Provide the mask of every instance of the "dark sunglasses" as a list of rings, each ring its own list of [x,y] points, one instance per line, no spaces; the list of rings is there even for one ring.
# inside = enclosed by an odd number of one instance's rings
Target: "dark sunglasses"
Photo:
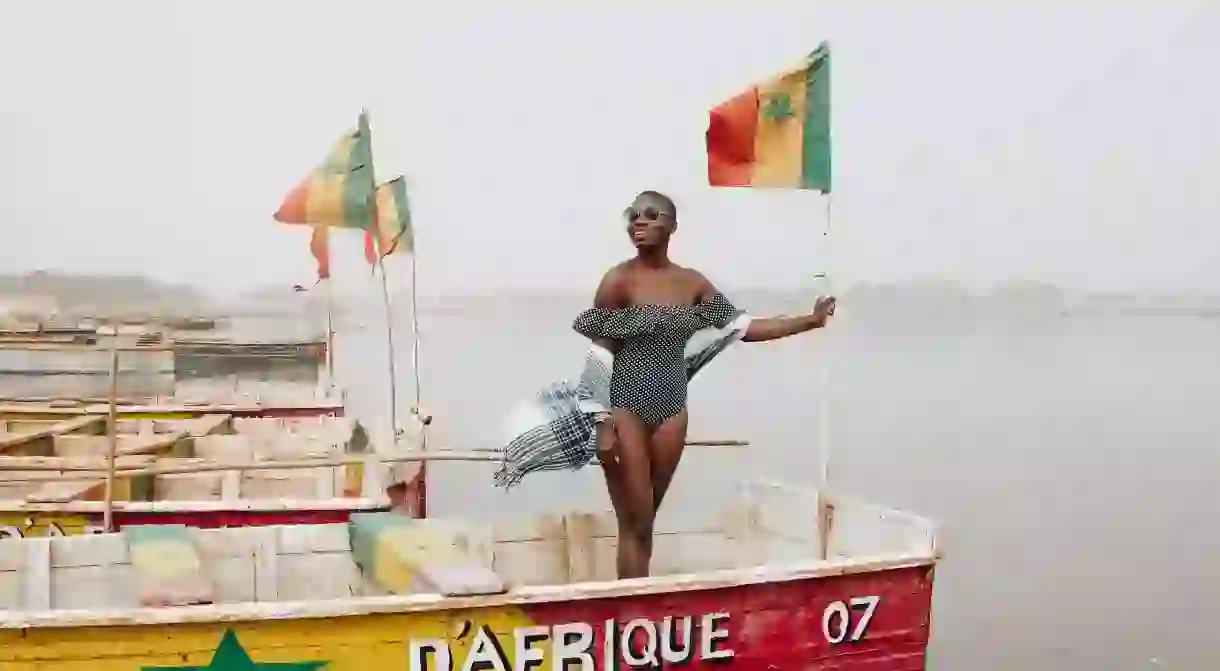
[[[664,217],[672,216],[670,213],[659,210],[651,205],[640,210],[633,207],[629,207],[625,209],[623,215],[625,220],[628,224],[632,223],[638,219],[648,223],[658,222]]]

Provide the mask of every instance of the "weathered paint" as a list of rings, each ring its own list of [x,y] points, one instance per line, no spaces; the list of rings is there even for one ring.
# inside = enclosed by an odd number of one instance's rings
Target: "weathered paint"
[[[209,510],[160,512],[115,510],[114,517],[116,529],[134,525],[183,525],[202,528],[211,528],[297,524],[313,524],[344,523],[349,521],[352,509],[291,509],[287,510]],[[76,535],[101,532],[103,520],[102,513],[67,514],[41,511],[24,512],[0,512],[0,539],[13,536],[30,538],[54,535]],[[381,511],[389,508],[364,508],[362,511]]]
[[[221,404],[193,406],[122,406],[118,408],[119,418],[127,420],[141,419],[172,420],[194,419],[209,414],[227,414],[237,417],[293,418],[314,417],[345,417],[345,409],[341,402],[319,402],[309,404],[291,405],[241,406]],[[59,408],[14,405],[0,406],[0,419],[17,420],[50,420],[59,421],[86,415],[106,416],[108,409],[104,404],[94,404],[87,407]]]
[[[538,627],[532,648],[540,653],[542,664],[529,668],[552,669],[552,627],[571,624],[594,633],[589,649],[600,670],[606,621],[614,620],[620,632],[630,627],[642,632],[663,630],[665,618],[700,623],[692,633],[693,659],[664,663],[664,669],[729,667],[742,670],[913,671],[924,669],[931,607],[932,567],[922,566],[855,574],[661,594],[426,612],[354,615],[321,619],[283,619],[190,624],[0,630],[0,668],[15,671],[136,671],[142,669],[293,669],[273,663],[336,671],[422,668],[410,664],[411,643],[440,638],[449,649],[454,669],[462,669],[473,646],[494,657],[502,650],[507,665],[476,665],[472,668],[521,669],[517,644],[525,627]],[[706,661],[702,638],[711,634],[700,626],[709,621],[722,636],[711,647],[725,658]],[[866,627],[861,626],[865,609],[850,606],[875,597],[875,607]],[[640,655],[643,635],[632,646],[632,653]],[[685,643],[684,629],[678,624],[678,647]],[[845,636],[839,618],[845,613],[849,621]],[[496,643],[485,639],[489,631]]]
[[[59,535],[78,535],[101,530],[101,514],[94,516],[86,514],[68,514],[49,512],[0,512],[0,539],[15,538],[45,537]]]
[[[202,562],[188,527],[180,524],[155,524],[151,525],[132,525],[125,528],[123,533],[127,540],[130,553],[132,566],[138,571],[163,580],[172,580],[185,575],[198,573],[202,567]]]
[[[118,507],[114,512],[114,523],[117,530],[130,525],[174,524],[205,528],[307,524],[347,523],[353,512],[382,512],[391,509],[387,506],[363,507],[358,510],[326,508],[261,509],[257,508],[159,511],[124,510]],[[103,516],[101,512],[68,513],[43,510],[15,511],[0,511],[0,539],[8,537],[41,537],[53,535],[76,535],[102,532]],[[425,470],[421,470],[405,487],[406,494],[398,503],[400,511],[410,517],[424,517],[422,491],[425,485]],[[179,502],[188,507],[190,502]]]
[[[260,417],[267,418],[340,417],[344,417],[344,408],[340,405],[318,405],[281,406],[266,406],[248,407],[219,405],[194,408],[152,408],[126,407],[120,408],[119,414],[121,419],[147,419],[164,420],[197,418],[205,414],[223,413],[242,418]]]

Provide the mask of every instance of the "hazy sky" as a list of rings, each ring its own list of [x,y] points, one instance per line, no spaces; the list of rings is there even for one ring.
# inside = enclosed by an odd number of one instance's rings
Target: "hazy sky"
[[[789,286],[806,282],[828,262],[844,281],[939,277],[975,283],[1026,277],[1081,287],[1220,288],[1220,100],[1214,72],[1220,62],[1220,4],[1212,2],[994,2],[724,2],[607,2],[592,10],[571,2],[398,3],[392,1],[78,1],[0,3],[0,273],[45,269],[134,274],[228,290],[312,281],[306,231],[270,219],[284,193],[323,157],[364,106],[370,110],[378,178],[406,173],[414,202],[423,293],[488,292],[498,287],[591,290],[605,266],[631,253],[618,216],[637,189],[656,188],[673,194],[683,214],[674,255],[724,285]],[[707,188],[703,144],[708,107],[794,62],[824,39],[834,48],[835,227],[829,246],[822,243],[826,203],[818,194]],[[334,244],[336,281],[354,288],[369,281],[356,232]]]

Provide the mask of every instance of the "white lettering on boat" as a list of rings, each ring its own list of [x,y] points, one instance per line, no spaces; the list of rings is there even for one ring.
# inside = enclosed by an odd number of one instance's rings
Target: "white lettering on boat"
[[[830,644],[854,643],[863,639],[880,602],[880,596],[851,597],[848,603],[841,601],[831,602],[824,611],[821,620],[822,633]],[[859,617],[853,619],[854,613],[860,613]]]
[[[697,619],[692,616],[666,617],[660,622],[639,618],[621,624],[612,618],[601,624],[601,650],[595,650],[595,633],[593,625],[583,622],[564,623],[553,626],[530,626],[513,629],[511,644],[496,635],[487,623],[476,628],[467,620],[453,638],[458,642],[471,636],[468,651],[462,659],[456,658],[448,640],[437,638],[413,639],[408,643],[409,669],[415,671],[542,671],[544,657],[550,658],[550,668],[559,671],[571,669],[662,668],[683,668],[698,660],[721,661],[733,659],[735,653],[729,646],[728,613],[707,613]],[[511,658],[505,653],[509,648],[513,653]]]

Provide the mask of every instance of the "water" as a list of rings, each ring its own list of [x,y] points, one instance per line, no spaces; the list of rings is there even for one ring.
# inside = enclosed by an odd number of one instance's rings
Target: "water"
[[[820,362],[831,356],[831,480],[837,490],[939,520],[946,556],[937,574],[931,665],[941,670],[1213,669],[1220,664],[1220,533],[1212,515],[1220,506],[1220,413],[1214,412],[1220,357],[1220,318],[1121,316],[1062,317],[1052,313],[1004,314],[975,319],[905,313],[854,320],[848,303],[832,329],[775,343],[741,345],[725,353],[691,385],[691,438],[749,438],[751,447],[688,449],[663,515],[676,515],[717,503],[721,493],[745,476],[816,484]],[[509,405],[550,380],[578,375],[585,344],[569,327],[583,300],[522,303],[496,301],[421,317],[425,406],[437,416],[431,439],[444,448],[502,446],[501,419]],[[492,488],[490,464],[454,463],[430,467],[430,514],[487,517],[570,508],[609,508],[598,471],[533,475],[510,493]],[[385,335],[377,314],[341,319],[337,366],[356,412],[372,417],[386,402]],[[396,319],[400,401],[403,411],[412,403],[409,319]],[[757,309],[794,313],[801,303],[778,300]]]

